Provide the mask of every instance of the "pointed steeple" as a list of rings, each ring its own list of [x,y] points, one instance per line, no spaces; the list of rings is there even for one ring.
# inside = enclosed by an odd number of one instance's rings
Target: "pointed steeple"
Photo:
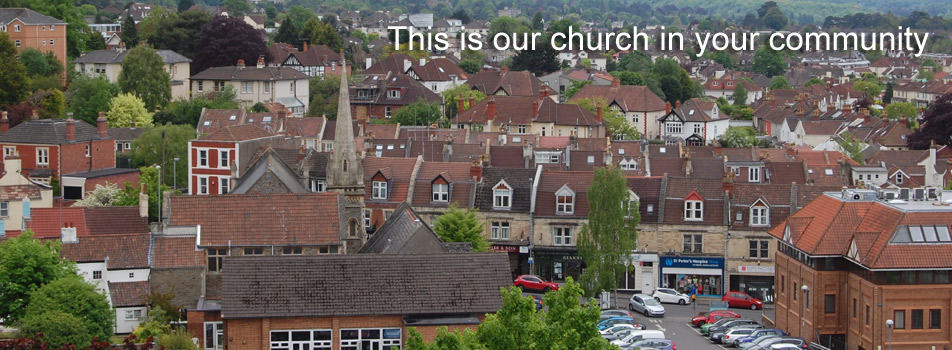
[[[346,63],[342,61],[341,79],[339,95],[339,99],[332,159],[327,169],[329,189],[351,189],[363,191],[363,173],[362,166],[356,150],[348,87]],[[344,57],[343,51],[340,57]]]

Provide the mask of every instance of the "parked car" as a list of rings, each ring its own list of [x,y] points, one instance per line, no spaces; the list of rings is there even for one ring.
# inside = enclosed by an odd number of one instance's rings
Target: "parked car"
[[[601,320],[597,325],[599,331],[612,327],[619,324],[636,324],[632,318],[624,317],[613,317],[607,319]]]
[[[761,350],[768,349],[772,344],[782,343],[793,344],[798,346],[802,346],[802,349],[808,349],[808,344],[804,340],[796,337],[788,336],[783,336],[781,337],[764,337],[752,343],[743,343],[739,348],[743,350]]]
[[[672,303],[681,305],[685,305],[691,302],[691,298],[687,295],[679,292],[673,289],[667,288],[657,288],[652,295],[654,299],[662,303]]]
[[[782,330],[778,329],[762,329],[756,331],[745,337],[736,340],[731,344],[734,346],[738,346],[743,343],[751,342],[763,337],[774,336],[784,336],[786,335]]]
[[[665,314],[665,309],[658,301],[647,295],[643,294],[634,294],[629,301],[629,310],[635,312],[644,314],[647,317],[655,316],[656,317],[663,317]]]
[[[621,348],[626,350],[631,349],[644,349],[649,348],[663,350],[677,350],[677,347],[673,340],[666,339],[643,339],[634,342]]]
[[[732,328],[743,326],[758,326],[758,328],[764,328],[755,321],[747,319],[732,319],[720,326],[712,326],[708,331],[709,334],[712,340],[715,340],[715,337],[719,338],[723,333]]]
[[[700,327],[701,326],[708,323],[712,323],[724,318],[740,318],[741,316],[733,311],[721,310],[711,312],[707,313],[702,313],[695,317],[691,319],[692,325]]]
[[[551,290],[559,290],[559,285],[554,282],[547,282],[541,279],[540,277],[532,275],[520,275],[514,281],[513,285],[523,290],[539,291],[545,293]]]
[[[709,332],[712,327],[722,326],[726,323],[734,319],[730,318],[725,318],[714,322],[704,324],[700,327],[700,331],[701,335],[709,335]]]
[[[645,329],[645,326],[640,324],[634,323],[618,323],[618,324],[600,331],[603,336],[621,333],[626,330],[630,331],[631,330],[641,330]]]
[[[801,347],[794,344],[782,343],[771,344],[767,349],[764,350],[796,350],[805,349]]]
[[[740,338],[745,337],[757,330],[752,327],[736,327],[727,330],[719,337],[715,341],[715,342],[727,345],[733,344],[734,341]]]
[[[604,319],[612,317],[626,317],[633,318],[633,314],[628,310],[614,309],[601,310],[600,319]]]
[[[605,335],[602,337],[609,341],[619,340],[624,338],[631,334],[631,333],[639,331],[644,330],[643,326],[638,328],[625,329],[618,331],[610,335]]]
[[[535,296],[532,296],[533,299],[536,305],[536,309],[539,310],[540,310],[543,308],[543,304],[541,299]]]
[[[615,345],[620,347],[627,346],[637,341],[645,339],[665,339],[667,338],[663,332],[659,330],[644,330],[640,331],[633,331],[629,333],[626,337],[617,340],[611,341],[611,344]]]
[[[747,294],[743,292],[731,291],[732,292],[725,293],[722,297],[722,301],[728,302],[729,306],[732,307],[749,308],[753,310],[761,309],[763,306],[763,302],[759,299],[754,298]]]

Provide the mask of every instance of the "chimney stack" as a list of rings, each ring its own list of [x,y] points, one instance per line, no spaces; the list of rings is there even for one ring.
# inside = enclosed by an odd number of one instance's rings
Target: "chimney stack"
[[[304,41],[303,44],[303,50],[301,51],[306,52],[308,51],[308,45],[306,41]]]
[[[470,92],[469,99],[469,107],[472,108],[475,104],[475,100],[472,92]]]
[[[400,73],[405,73],[410,70],[410,69],[412,65],[412,61],[404,59],[404,64],[403,71]]]
[[[676,108],[680,108],[681,104],[681,101],[680,100],[676,100],[675,108],[678,109]]]
[[[424,66],[426,63],[426,58],[420,58],[419,60],[419,64],[420,66]]]
[[[496,104],[494,98],[495,97],[490,96],[487,105],[487,117],[490,123],[495,119],[496,115]]]
[[[908,127],[908,121],[906,116],[905,115],[901,115],[900,120],[900,124],[902,124],[904,126]]]
[[[478,160],[474,160],[470,170],[470,177],[474,179],[477,182],[481,181],[482,175],[482,171],[483,169],[480,161]]]
[[[73,114],[74,113],[70,112],[66,121],[66,136],[68,140],[72,142],[76,141],[76,130],[75,121],[73,118]]]
[[[457,100],[458,107],[457,116],[465,110],[464,101],[461,95]]]
[[[99,112],[99,116],[97,119],[97,130],[100,138],[108,138],[108,121],[106,117],[104,112]]]
[[[620,80],[617,78],[613,78],[611,82],[611,88],[618,88],[620,85]]]
[[[509,68],[507,67],[502,67],[500,70],[500,75],[505,75],[509,70]]]
[[[5,132],[9,130],[10,126],[10,122],[8,118],[8,112],[6,111],[2,111],[2,117],[0,117],[0,132]]]
[[[237,67],[240,69],[245,68],[245,61],[243,59],[239,59],[237,62]]]
[[[596,115],[598,122],[602,122],[603,120],[602,111],[602,107],[600,103],[601,102],[598,102],[596,108]]]
[[[535,121],[538,116],[539,104],[539,100],[534,100],[532,104],[532,116],[531,120],[534,121]]]
[[[257,66],[255,66],[259,69],[261,69],[265,67],[265,61],[264,56],[259,56],[259,58],[257,62]]]
[[[665,113],[666,115],[670,113],[671,111],[671,106],[670,102],[665,101]]]
[[[140,184],[139,205],[139,213],[140,217],[148,217],[149,213],[148,208],[148,196],[145,182]]]
[[[33,109],[31,115],[31,120],[38,120],[39,118],[37,109]]]

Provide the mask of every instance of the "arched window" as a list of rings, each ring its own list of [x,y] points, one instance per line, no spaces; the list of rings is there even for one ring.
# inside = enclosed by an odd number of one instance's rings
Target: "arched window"
[[[348,233],[350,237],[357,237],[358,225],[357,221],[355,219],[351,218],[348,223]]]
[[[348,170],[348,162],[347,160],[343,160],[342,165],[342,170],[345,172],[349,171]]]

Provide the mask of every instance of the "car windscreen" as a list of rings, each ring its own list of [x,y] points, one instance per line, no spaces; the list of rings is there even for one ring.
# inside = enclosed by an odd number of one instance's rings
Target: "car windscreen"
[[[661,304],[656,300],[652,298],[647,298],[644,300],[645,304],[645,305],[652,306],[657,306]]]

